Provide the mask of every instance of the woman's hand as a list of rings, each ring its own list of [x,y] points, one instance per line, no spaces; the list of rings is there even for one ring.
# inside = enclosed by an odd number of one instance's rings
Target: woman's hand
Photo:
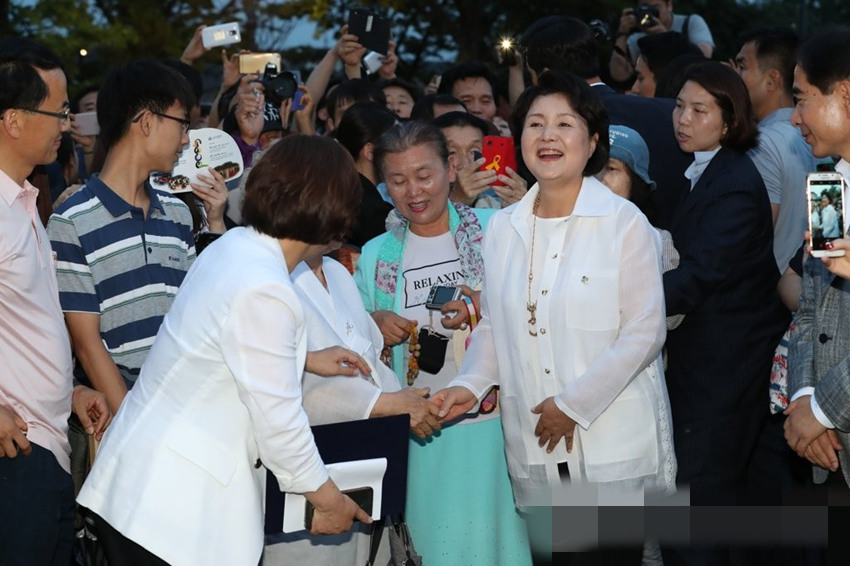
[[[430,401],[440,408],[438,415],[442,422],[449,422],[467,413],[476,403],[477,399],[473,393],[467,388],[458,386],[453,386],[441,390],[430,397]]]
[[[371,517],[350,498],[338,490],[337,486],[329,479],[316,491],[303,494],[314,506],[314,514],[310,532],[314,535],[329,534],[338,534],[349,530],[354,519],[368,524],[372,522]]]
[[[440,320],[444,328],[452,330],[459,328],[465,329],[470,319],[466,304],[464,300],[458,300],[445,303],[441,309],[441,313],[445,316]],[[480,313],[480,291],[475,291],[466,285],[458,285],[464,296],[471,297],[476,313]],[[455,316],[448,316],[449,312],[455,312]]]
[[[466,204],[470,206],[480,193],[488,189],[497,180],[498,176],[496,172],[492,170],[479,170],[486,162],[486,158],[482,157],[464,167],[457,170],[457,178],[451,194],[452,200]]]
[[[436,431],[440,430],[441,426],[438,415],[439,408],[427,399],[430,388],[422,388],[408,387],[399,391],[391,393],[382,393],[377,401],[370,417],[386,416],[404,414],[408,414],[410,418],[410,429],[417,437],[425,439]]]
[[[212,176],[198,174],[198,180],[206,184],[206,186],[195,182],[190,183],[193,193],[202,201],[206,214],[209,231],[215,233],[221,234],[226,231],[226,227],[224,223],[224,213],[228,199],[228,193],[224,177],[217,171],[214,168],[210,167],[205,170]]]
[[[539,439],[538,443],[541,448],[548,442],[546,452],[551,453],[563,437],[566,439],[568,453],[572,450],[574,430],[576,423],[558,408],[553,397],[549,397],[532,409],[531,413],[541,415],[534,432]]]
[[[506,175],[498,175],[498,179],[505,185],[494,185],[493,188],[501,199],[503,208],[517,202],[523,198],[527,192],[527,182],[515,171],[509,167],[505,167]]]
[[[371,371],[367,362],[360,356],[352,351],[340,346],[334,346],[320,350],[306,353],[305,371],[324,377],[371,375]]]
[[[113,416],[109,408],[104,395],[99,392],[82,385],[79,385],[74,388],[72,396],[72,407],[73,411],[78,417],[83,428],[88,435],[94,435],[97,440],[101,440],[106,429],[111,421]]]
[[[379,310],[372,313],[371,315],[381,332],[384,339],[385,346],[394,346],[408,339],[411,327],[415,322],[404,318],[389,310]]]
[[[313,112],[315,103],[309,89],[306,85],[302,84],[297,88],[301,93],[300,109],[293,111],[294,117],[298,132],[303,134],[310,135],[315,134],[313,122]]]

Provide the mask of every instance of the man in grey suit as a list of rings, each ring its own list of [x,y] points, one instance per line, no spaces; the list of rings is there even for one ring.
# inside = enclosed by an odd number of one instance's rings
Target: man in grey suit
[[[840,269],[847,259],[822,261],[813,257],[804,268],[803,293],[789,350],[789,390],[792,401],[786,411],[785,438],[798,455],[835,474],[840,468],[846,481],[850,486],[850,461],[849,457],[850,429],[850,280],[834,273],[848,274]],[[794,75],[794,92],[797,102],[791,121],[798,126],[816,157],[835,155],[842,157],[836,167],[847,183],[850,178],[850,28],[836,28],[812,37],[801,46]]]

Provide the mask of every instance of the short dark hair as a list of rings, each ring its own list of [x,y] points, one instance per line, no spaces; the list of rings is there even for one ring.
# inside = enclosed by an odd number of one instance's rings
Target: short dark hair
[[[487,65],[479,61],[468,61],[452,67],[451,67],[444,72],[440,81],[438,92],[448,94],[453,94],[453,86],[459,81],[471,78],[484,78],[489,83],[494,99],[496,95],[496,80],[494,74]]]
[[[338,122],[337,111],[340,105],[349,102],[355,103],[361,101],[373,101],[386,106],[386,98],[382,91],[371,82],[365,79],[358,78],[342,82],[338,85],[327,95],[326,102],[326,107],[328,114],[335,124]]]
[[[806,74],[808,82],[819,89],[823,94],[830,94],[836,82],[850,79],[850,28],[843,26],[834,26],[814,35],[802,43],[797,53],[797,63]]]
[[[608,114],[601,100],[585,80],[573,74],[557,71],[547,71],[540,75],[537,85],[527,88],[516,102],[511,118],[511,125],[514,137],[520,140],[526,117],[534,101],[541,97],[551,95],[560,95],[565,97],[572,108],[586,123],[589,137],[597,136],[596,148],[583,169],[583,176],[595,175],[606,165],[609,155],[609,119]]]
[[[637,41],[641,56],[652,73],[657,77],[662,73],[672,60],[681,55],[691,53],[702,55],[702,51],[696,45],[692,43],[681,33],[673,31],[669,31],[659,34],[642,36]]]
[[[203,95],[203,76],[197,69],[186,63],[177,59],[169,58],[161,60],[161,63],[173,69],[186,78],[190,85],[195,98],[196,104],[200,104],[200,100]]]
[[[447,106],[454,105],[459,105],[466,110],[466,105],[459,99],[449,94],[443,93],[436,93],[423,96],[417,101],[412,108],[410,119],[415,120],[420,120],[428,122],[434,120],[434,106],[439,105]]]
[[[363,101],[354,104],[345,111],[333,135],[356,161],[361,151],[366,144],[375,142],[382,134],[396,123],[397,119],[394,113],[385,106],[375,102]]]
[[[545,69],[570,72],[584,79],[595,77],[600,75],[599,51],[595,35],[587,24],[576,18],[563,15],[555,15],[540,19],[533,23],[522,35],[521,44],[528,68],[540,75]]]
[[[80,89],[76,95],[71,101],[71,112],[78,113],[80,109],[80,102],[82,98],[91,93],[97,93],[100,88],[100,84],[89,84]]]
[[[134,61],[120,69],[111,72],[99,90],[98,99],[109,103],[98,104],[97,115],[100,131],[100,138],[107,148],[111,147],[126,135],[134,118],[143,110],[164,113],[176,102],[180,103],[188,113],[196,103],[190,84],[180,73],[162,63],[154,61]]]
[[[334,240],[342,240],[357,214],[362,198],[362,186],[352,158],[342,146],[330,137],[294,134],[285,137],[270,147],[252,169],[246,182],[244,199],[241,211],[244,225],[277,239],[290,239],[313,244],[326,244]]]
[[[374,145],[373,160],[381,178],[384,179],[383,168],[385,158],[387,154],[404,152],[415,146],[424,145],[430,145],[446,167],[449,163],[449,152],[446,140],[440,129],[432,124],[417,120],[410,120],[398,124],[383,133]]]
[[[61,61],[57,55],[42,45],[28,39],[18,38],[0,39],[0,90],[0,114],[9,109],[37,109],[48,97],[48,87],[37,70],[47,71],[58,69],[64,70]]]
[[[759,66],[762,71],[774,68],[780,72],[783,82],[783,90],[789,95],[793,93],[794,70],[796,63],[796,56],[800,41],[797,33],[788,28],[759,28],[745,33],[742,37],[741,45],[753,42]]]
[[[702,87],[714,98],[721,110],[723,121],[727,128],[726,134],[721,140],[721,146],[740,152],[744,152],[755,147],[758,141],[758,128],[747,89],[745,84],[737,72],[730,67],[721,63],[713,61],[708,61],[691,66],[684,75],[685,82],[691,81]]]
[[[433,119],[432,123],[436,126],[441,129],[452,127],[469,127],[477,129],[481,131],[483,136],[491,135],[491,126],[488,122],[476,116],[466,112],[456,111],[452,111],[441,115]]]

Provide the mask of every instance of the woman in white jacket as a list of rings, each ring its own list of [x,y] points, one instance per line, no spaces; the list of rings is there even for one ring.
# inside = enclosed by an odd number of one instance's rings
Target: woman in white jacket
[[[77,501],[96,514],[95,521],[110,564],[194,566],[258,564],[263,546],[263,492],[267,467],[284,491],[303,493],[315,506],[312,532],[332,534],[348,530],[355,519],[370,522],[369,516],[335,486],[321,460],[301,404],[301,379],[304,369],[324,375],[355,373],[341,364],[354,363],[369,372],[361,358],[339,347],[330,360],[307,353],[304,311],[289,274],[303,260],[318,253],[347,230],[360,197],[360,184],[350,156],[335,141],[315,136],[289,136],[269,150],[251,172],[241,213],[247,227],[229,230],[193,264],[165,318],[135,387],[127,396],[102,445]]]
[[[617,488],[669,492],[674,489],[676,466],[672,448],[669,409],[659,357],[665,336],[665,317],[658,235],[636,206],[611,192],[593,176],[608,161],[608,117],[601,102],[585,82],[568,75],[548,72],[518,100],[513,117],[514,132],[521,132],[522,158],[538,182],[520,202],[496,214],[484,241],[483,319],[474,332],[459,376],[433,399],[442,406],[440,416],[448,420],[471,408],[494,384],[499,384],[507,459],[516,501],[521,509],[552,504],[552,489],[566,482]]]

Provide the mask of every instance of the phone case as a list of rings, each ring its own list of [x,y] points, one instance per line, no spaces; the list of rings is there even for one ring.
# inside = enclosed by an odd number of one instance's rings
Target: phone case
[[[208,49],[214,47],[229,45],[241,42],[241,36],[238,22],[231,22],[223,24],[205,27],[202,31],[202,43],[204,47]]]
[[[418,360],[420,370],[435,375],[441,370],[445,362],[445,358],[449,337],[436,332],[430,327],[426,326],[421,328],[418,335],[418,342],[421,348]]]
[[[493,170],[498,174],[507,175],[505,168],[509,167],[516,172],[517,168],[514,141],[512,137],[492,136],[484,136],[482,156],[486,158],[486,163],[482,165],[481,170]],[[497,180],[493,185],[500,186],[505,186],[502,182]]]
[[[243,53],[239,55],[239,70],[240,74],[263,74],[267,63],[275,63],[279,72],[281,69],[281,57],[279,53]]]
[[[390,31],[390,23],[389,19],[373,12],[367,9],[353,9],[350,14],[348,24],[349,28],[348,33],[358,36],[358,42],[369,50],[374,51],[383,55],[387,55],[389,49]]]
[[[79,113],[74,116],[74,122],[77,128],[78,135],[90,136],[99,134],[99,126],[96,112],[89,112],[85,113]]]

